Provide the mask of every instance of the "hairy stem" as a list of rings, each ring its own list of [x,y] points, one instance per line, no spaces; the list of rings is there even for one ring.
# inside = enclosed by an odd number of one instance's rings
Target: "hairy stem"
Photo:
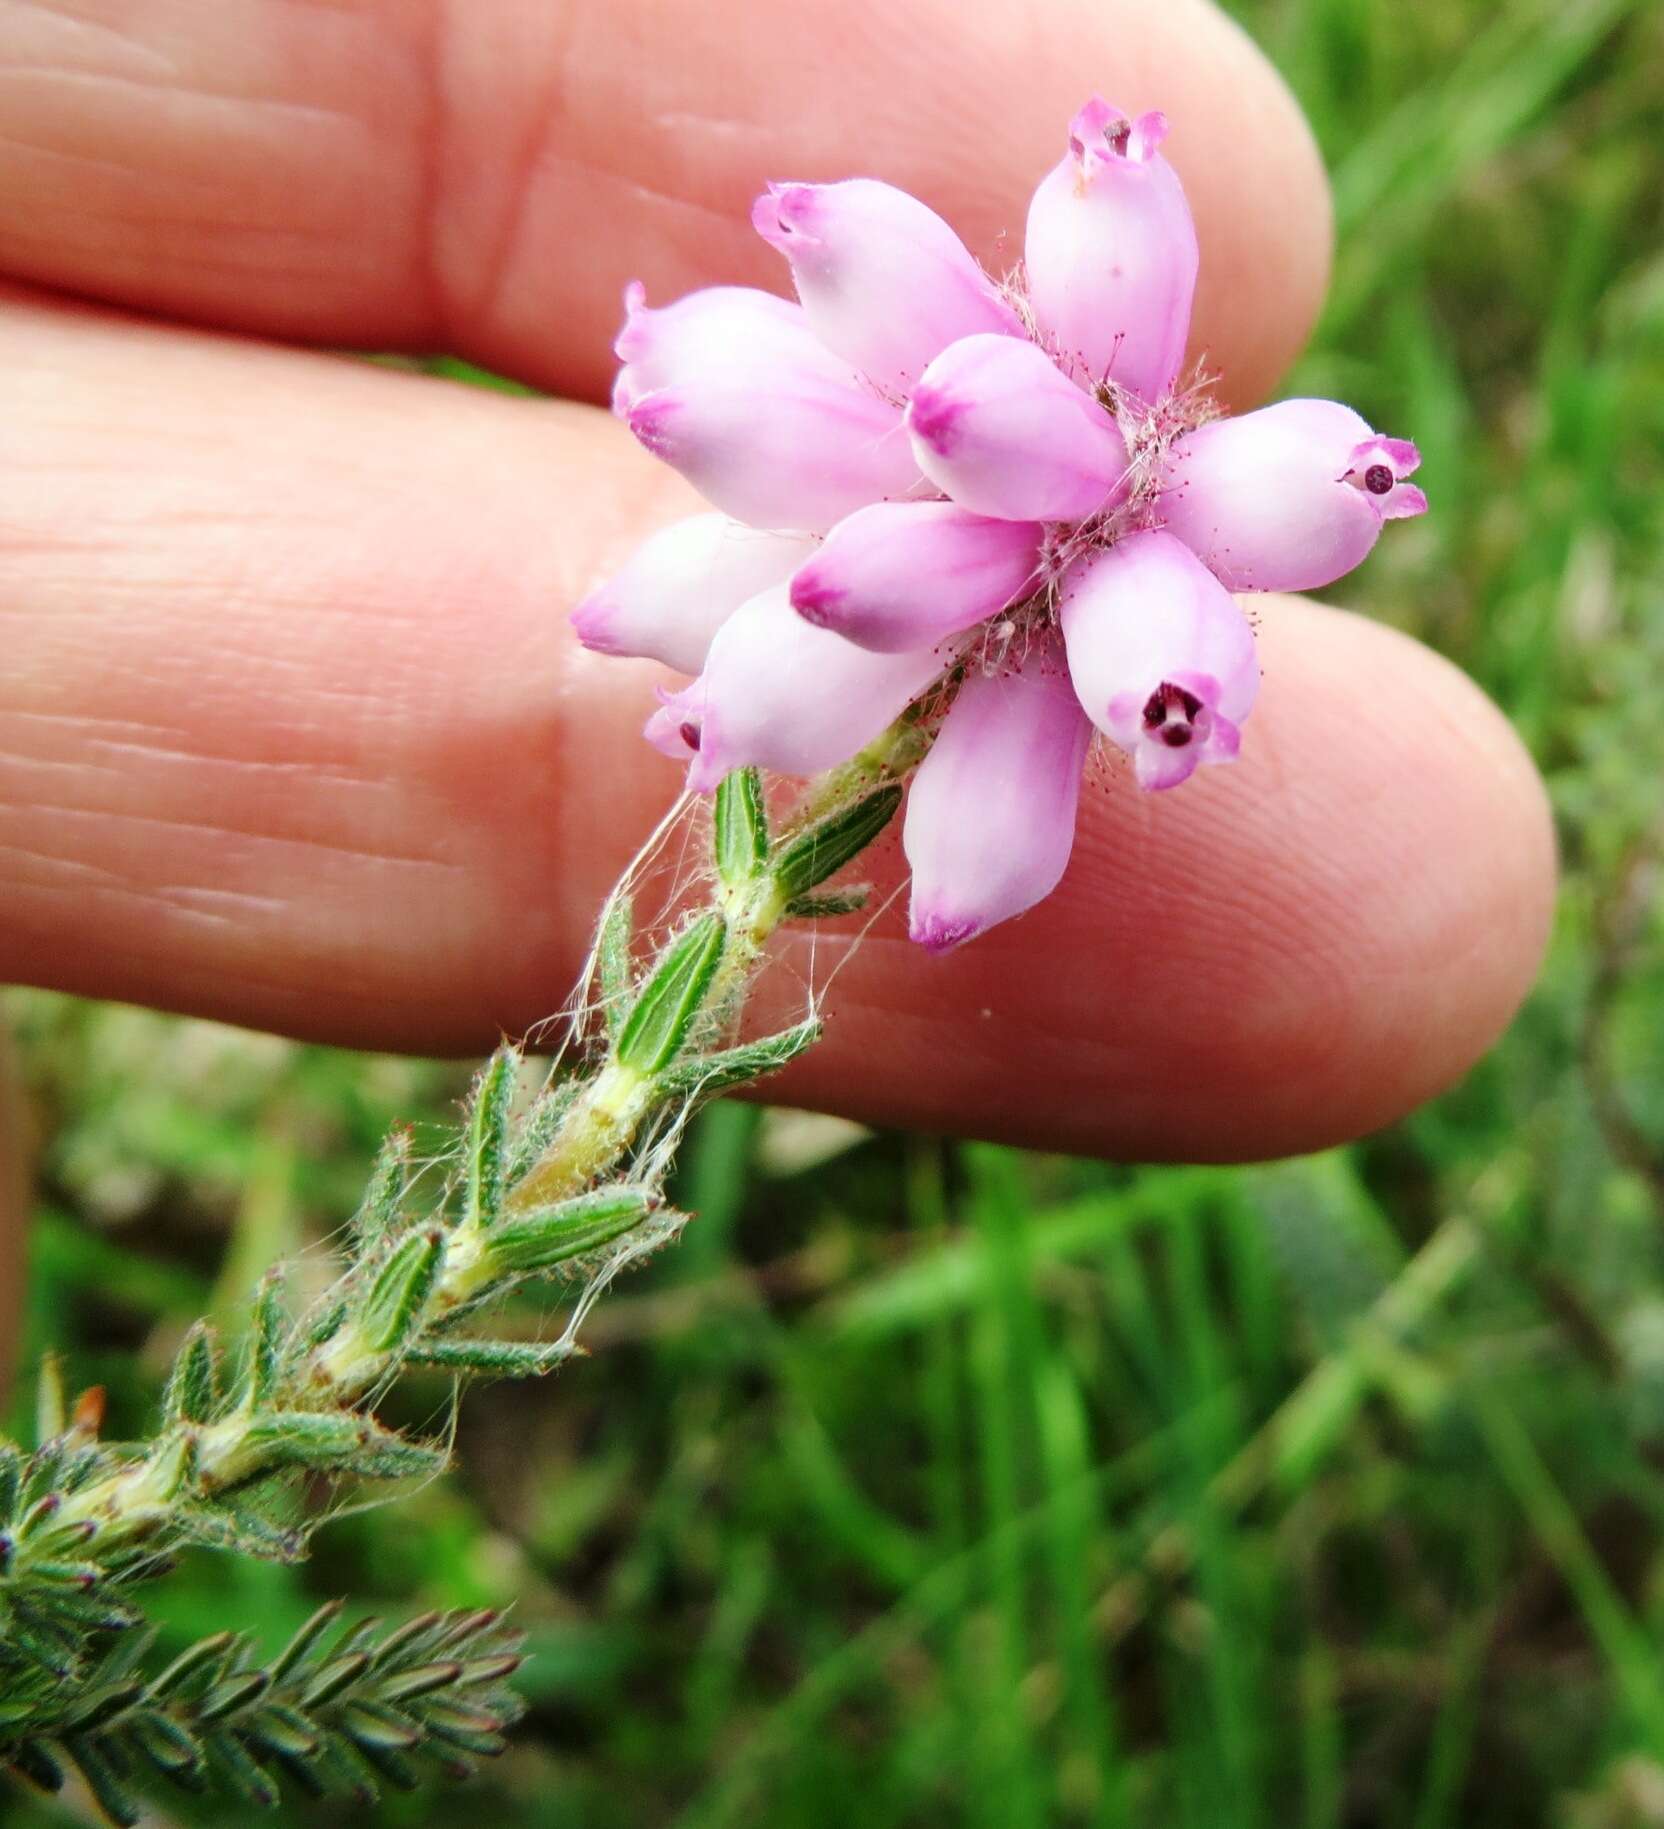
[[[213,1328],[200,1322],[182,1345],[170,1380],[165,1424],[149,1442],[121,1448],[59,1436],[32,1459],[0,1447],[0,1610],[27,1636],[34,1615],[45,1662],[72,1636],[57,1589],[84,1596],[129,1552],[197,1539],[274,1554],[295,1553],[299,1539],[240,1512],[238,1495],[262,1480],[295,1469],[374,1478],[426,1473],[444,1464],[444,1452],[384,1429],[369,1412],[374,1399],[408,1362],[496,1376],[543,1372],[566,1355],[589,1300],[620,1266],[673,1236],[679,1222],[661,1197],[672,1144],[699,1099],[781,1067],[819,1036],[815,1020],[755,1042],[734,1043],[740,1017],[774,932],[786,919],[850,911],[861,894],[823,888],[884,829],[929,738],[917,723],[901,721],[852,761],[811,782],[777,826],[770,820],[757,774],[745,770],[725,781],[711,808],[713,865],[702,890],[643,964],[633,949],[627,878],[606,904],[595,951],[605,1029],[586,1038],[587,1066],[551,1080],[526,1110],[512,1117],[519,1052],[502,1049],[477,1081],[455,1173],[423,1212],[409,1210],[417,1189],[400,1136],[390,1139],[352,1233],[352,1251],[342,1277],[305,1315],[288,1316],[278,1271],[262,1284],[250,1337],[228,1376]],[[463,1329],[524,1281],[553,1274],[587,1280],[567,1333],[546,1348],[477,1338]]]

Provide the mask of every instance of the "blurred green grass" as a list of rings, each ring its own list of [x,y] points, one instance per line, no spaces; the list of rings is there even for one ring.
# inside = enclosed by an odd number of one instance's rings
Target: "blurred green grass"
[[[1436,513],[1385,543],[1350,596],[1451,654],[1509,709],[1552,784],[1567,878],[1544,982],[1513,1032],[1463,1086],[1391,1132],[1319,1159],[1258,1170],[1133,1170],[849,1131],[723,1105],[700,1120],[680,1174],[700,1225],[596,1313],[590,1360],[531,1392],[477,1392],[462,1407],[459,1476],[391,1510],[341,1517],[299,1571],[191,1559],[154,1597],[174,1638],[245,1620],[276,1642],[320,1596],[347,1591],[378,1611],[513,1601],[532,1635],[531,1715],[511,1756],[474,1788],[387,1806],[377,1821],[579,1826],[1114,1825],[1620,1829],[1664,1822],[1664,937],[1658,909],[1664,716],[1664,8],[1634,0],[1375,6],[1356,0],[1241,0],[1235,8],[1308,107],[1335,181],[1341,247],[1329,313],[1287,390],[1335,393],[1421,442]],[[443,1123],[462,1084],[457,1068],[339,1054],[40,995],[12,995],[43,1168],[25,1341],[111,1388],[114,1429],[140,1429],[171,1343],[204,1305],[231,1321],[260,1261],[322,1240],[349,1209],[375,1140],[400,1115]],[[410,1420],[445,1417],[439,1385],[399,1398]]]

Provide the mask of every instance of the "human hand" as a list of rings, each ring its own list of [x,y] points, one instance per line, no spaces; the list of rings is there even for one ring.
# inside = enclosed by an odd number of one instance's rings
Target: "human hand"
[[[841,178],[855,164],[925,197],[997,268],[1072,108],[1093,88],[1166,113],[1204,250],[1194,338],[1238,407],[1268,389],[1313,319],[1325,279],[1329,220],[1320,169],[1294,106],[1246,40],[1202,4],[1053,0],[1028,10],[816,0],[760,5],[307,4],[294,0],[0,4],[0,265],[17,283],[0,318],[0,975],[359,1045],[472,1051],[547,1014],[566,994],[604,890],[677,789],[677,770],[639,741],[651,673],[583,654],[564,612],[653,526],[696,505],[602,409],[623,280],[639,274],[657,299],[715,279],[779,286],[778,263],[747,227],[748,200],[766,178]],[[882,925],[837,980],[827,1039],[774,1092],[862,1117],[1126,1155],[1246,1156],[1302,1150],[1383,1124],[1459,1075],[1506,1022],[1538,962],[1552,894],[1552,847],[1541,787],[1503,719],[1447,664],[1378,624],[1293,601],[1262,600],[1264,688],[1243,762],[1153,803],[1113,776],[1089,784],[1069,877],[1035,913],[936,963]],[[250,338],[372,349],[444,347],[567,398],[520,401]],[[831,932],[787,942],[799,969],[846,946]]]

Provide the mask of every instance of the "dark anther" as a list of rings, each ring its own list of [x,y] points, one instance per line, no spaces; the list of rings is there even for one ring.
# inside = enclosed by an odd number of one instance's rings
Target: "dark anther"
[[[1390,492],[1396,480],[1388,466],[1381,464],[1375,464],[1368,467],[1364,475],[1364,484],[1367,491],[1376,495],[1384,495]]]
[[[691,750],[698,751],[700,747],[701,737],[701,726],[693,721],[688,721],[681,724],[679,728],[679,734]]]
[[[1165,746],[1176,749],[1188,746],[1195,736],[1194,722],[1202,710],[1202,702],[1193,694],[1171,682],[1163,682],[1150,696],[1143,709],[1142,718],[1144,730],[1158,737]]]
[[[1171,682],[1163,682],[1150,696],[1143,709],[1142,720],[1145,729],[1154,732],[1166,725],[1170,713],[1177,714],[1175,723],[1166,731],[1164,739],[1173,747],[1180,747],[1190,740],[1188,726],[1202,711],[1202,702],[1193,694]],[[1182,728],[1185,734],[1175,741],[1175,732]]]

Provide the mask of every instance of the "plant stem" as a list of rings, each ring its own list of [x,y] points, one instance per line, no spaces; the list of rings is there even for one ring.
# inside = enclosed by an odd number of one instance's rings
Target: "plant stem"
[[[407,1215],[402,1155],[383,1153],[393,1165],[344,1273],[310,1314],[289,1322],[276,1302],[256,1307],[256,1334],[233,1392],[219,1396],[217,1345],[205,1323],[188,1336],[170,1384],[170,1420],[141,1451],[104,1449],[95,1476],[56,1493],[47,1513],[0,1540],[0,1601],[71,1552],[94,1566],[121,1549],[199,1536],[230,1495],[267,1475],[294,1468],[389,1477],[442,1465],[443,1455],[381,1428],[366,1403],[410,1359],[502,1374],[545,1370],[571,1349],[567,1336],[545,1351],[461,1338],[452,1327],[530,1277],[582,1265],[623,1240],[592,1285],[610,1275],[657,1212],[668,1150],[652,1149],[634,1161],[634,1146],[652,1117],[669,1110],[679,1125],[711,1088],[743,1083],[789,1061],[819,1034],[815,1021],[758,1042],[729,1045],[773,934],[788,917],[859,903],[859,896],[818,900],[811,892],[860,854],[886,825],[930,739],[917,723],[900,721],[853,760],[810,782],[777,830],[771,831],[759,778],[747,771],[723,784],[713,808],[714,867],[703,892],[639,972],[631,959],[624,885],[609,900],[599,943],[609,1016],[597,1057],[572,1086],[551,1085],[520,1122],[554,1114],[552,1133],[517,1175],[505,1171],[516,1141],[508,1115],[516,1051],[495,1056],[476,1088],[461,1175],[424,1218]],[[609,966],[607,925],[623,912],[624,928]],[[673,1214],[640,1247],[669,1236]]]

